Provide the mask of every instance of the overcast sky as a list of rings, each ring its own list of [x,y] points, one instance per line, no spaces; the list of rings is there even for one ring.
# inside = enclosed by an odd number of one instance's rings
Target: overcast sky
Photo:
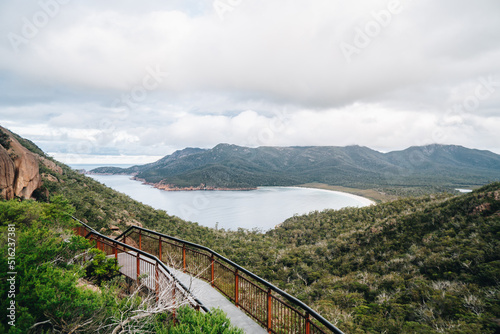
[[[43,0],[39,1],[0,1],[0,124],[35,142],[45,151],[68,163],[104,161],[109,162],[146,162],[185,147],[211,148],[221,142],[247,146],[361,145],[384,151],[434,143],[454,144],[500,152],[500,0],[441,0],[338,1],[334,0],[175,0],[109,1],[86,0]]]

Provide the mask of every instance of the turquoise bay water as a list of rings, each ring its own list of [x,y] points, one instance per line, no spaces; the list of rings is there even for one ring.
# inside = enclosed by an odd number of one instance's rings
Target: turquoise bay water
[[[96,180],[141,202],[186,220],[197,222],[201,225],[235,230],[239,228],[269,230],[293,215],[304,214],[317,210],[332,209],[339,209],[345,207],[359,207],[371,204],[368,199],[344,193],[317,189],[290,187],[264,187],[249,191],[163,191],[130,179],[128,175],[88,175]],[[79,165],[78,168],[90,169]]]

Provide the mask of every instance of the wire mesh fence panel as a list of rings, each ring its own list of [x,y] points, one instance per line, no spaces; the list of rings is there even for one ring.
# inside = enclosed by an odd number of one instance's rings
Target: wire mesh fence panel
[[[185,271],[195,276],[208,281],[212,281],[211,268],[211,259],[209,255],[187,248],[183,249],[185,253]]]
[[[278,298],[274,296],[271,297],[272,303],[271,322],[272,326],[271,329],[273,333],[281,334],[290,333],[305,333],[306,325],[305,316],[300,313],[300,312]]]
[[[220,261],[214,261],[214,283],[213,281],[214,286],[218,288],[221,292],[233,301],[235,300],[235,271],[219,262]]]
[[[109,242],[103,241],[101,241],[102,248],[101,248],[107,256],[112,255],[116,254],[115,253],[116,246],[113,244]]]
[[[310,325],[310,329],[309,333],[312,334],[322,334],[329,333],[329,331],[321,327],[323,326],[319,325],[318,325],[311,321],[310,320],[309,327]]]
[[[159,255],[159,250],[158,245],[159,241],[157,237],[153,236],[143,233],[141,236],[141,250],[158,257]]]
[[[149,259],[145,258],[142,255],[140,258],[140,273],[139,277],[142,284],[151,290],[155,291],[156,285],[156,263]]]
[[[139,233],[137,232],[133,231],[122,237],[121,241],[126,244],[139,249],[140,240],[139,239]]]
[[[240,276],[239,279],[239,298],[238,304],[240,307],[242,309],[263,325],[267,327],[267,291],[263,289],[249,280],[244,277]]]
[[[85,237],[91,230],[87,228],[84,226],[78,226],[73,229],[77,235]]]
[[[160,260],[170,267],[180,270],[182,270],[183,264],[183,257],[182,246],[179,246],[173,243],[168,242],[161,240],[161,246],[162,254]]]
[[[120,268],[120,272],[124,275],[132,279],[136,280],[137,276],[137,259],[136,255],[131,253],[132,252],[122,252],[118,254],[118,264]]]

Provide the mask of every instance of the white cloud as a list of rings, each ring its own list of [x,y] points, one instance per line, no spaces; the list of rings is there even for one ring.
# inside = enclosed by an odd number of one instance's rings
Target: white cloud
[[[243,1],[221,19],[209,4],[199,1],[151,1],[141,4],[131,1],[83,2],[73,1],[64,6],[16,53],[7,37],[0,42],[0,122],[53,152],[79,150],[87,154],[165,154],[186,146],[210,147],[222,142],[253,146],[264,145],[339,145],[358,144],[385,150],[442,141],[448,143],[500,151],[500,136],[495,129],[500,116],[500,85],[496,85],[488,97],[480,100],[478,107],[458,114],[449,111],[475,94],[479,78],[493,77],[500,83],[500,6],[497,1],[399,1],[398,9],[391,12],[390,2],[367,0],[352,2],[325,0],[297,1],[285,4],[280,1]],[[3,35],[22,34],[26,18],[29,22],[41,9],[40,5],[1,3],[0,28]],[[170,73],[131,107],[114,103],[134,93],[134,89],[142,86],[149,67]],[[353,44],[358,50],[348,62],[341,49],[342,43]],[[360,31],[371,36],[366,46],[356,44]]]

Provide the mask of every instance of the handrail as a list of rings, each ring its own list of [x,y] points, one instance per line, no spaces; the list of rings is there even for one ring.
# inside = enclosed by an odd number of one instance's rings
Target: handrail
[[[127,235],[130,231],[135,229],[153,234],[159,237],[175,241],[207,252],[219,258],[232,266],[240,272],[244,273],[266,287],[274,291],[291,302],[299,306],[308,314],[318,321],[328,329],[337,334],[343,334],[343,332],[308,306],[298,299],[292,296],[270,283],[246,269],[242,267],[230,260],[207,247],[173,237],[151,230],[137,226],[131,226],[124,232],[118,236],[117,236],[115,240],[122,238]]]
[[[90,234],[94,234],[101,238],[110,242],[121,246],[127,249],[127,248],[145,257],[149,258],[153,260],[158,264],[173,278],[174,282],[180,286],[188,296],[189,296],[207,313],[211,313],[209,309],[197,298],[193,295],[189,289],[173,275],[166,265],[159,259],[155,256],[134,247],[130,245],[123,243],[116,239],[113,239],[102,234],[98,232],[94,229],[88,225],[84,223],[78,219],[72,216],[73,219],[91,231],[84,236],[87,239]]]
[[[77,218],[73,216],[71,216],[71,218],[80,224],[92,231],[94,231],[94,232],[99,234],[99,232],[98,232],[94,229],[88,225]]]

